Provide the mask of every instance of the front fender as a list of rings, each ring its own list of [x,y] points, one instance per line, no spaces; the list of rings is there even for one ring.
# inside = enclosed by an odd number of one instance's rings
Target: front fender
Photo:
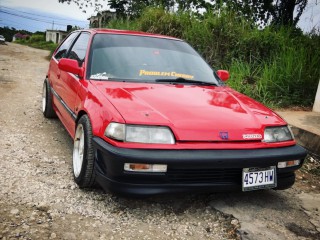
[[[76,104],[76,109],[77,121],[83,114],[87,114],[91,122],[93,134],[94,136],[98,136],[104,139],[104,133],[105,129],[110,122],[123,122],[124,124],[124,119],[118,111],[102,93],[93,86],[90,81],[82,80],[83,82],[80,87],[77,95]]]

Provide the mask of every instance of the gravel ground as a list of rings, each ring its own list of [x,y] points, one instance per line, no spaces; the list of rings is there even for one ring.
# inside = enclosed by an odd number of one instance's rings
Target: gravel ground
[[[48,120],[43,117],[40,108],[42,85],[48,67],[47,52],[15,44],[0,45],[0,136],[0,213],[0,239],[149,239],[320,239],[320,201],[319,176],[309,174],[309,168],[299,172],[297,183],[293,188],[283,191],[264,191],[244,193],[230,193],[191,195],[168,195],[142,199],[123,198],[98,189],[81,191],[73,181],[71,166],[72,140],[58,120]],[[314,168],[315,160],[310,158],[307,166]]]

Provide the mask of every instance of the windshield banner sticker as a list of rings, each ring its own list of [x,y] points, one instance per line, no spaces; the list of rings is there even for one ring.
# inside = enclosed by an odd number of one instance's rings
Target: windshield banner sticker
[[[179,78],[192,79],[195,77],[192,75],[185,74],[173,72],[168,72],[152,71],[140,70],[139,75],[140,76],[155,76],[172,77]]]

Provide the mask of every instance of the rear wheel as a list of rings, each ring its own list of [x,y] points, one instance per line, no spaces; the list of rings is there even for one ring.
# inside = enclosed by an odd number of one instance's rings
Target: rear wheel
[[[42,109],[43,115],[47,118],[55,118],[56,116],[56,114],[53,108],[52,95],[50,86],[47,79],[46,79],[43,84],[42,97]]]
[[[74,181],[78,184],[80,188],[89,188],[95,186],[94,159],[94,153],[92,143],[92,129],[89,117],[87,115],[83,115],[79,120],[77,125],[74,139],[73,158],[73,167]]]

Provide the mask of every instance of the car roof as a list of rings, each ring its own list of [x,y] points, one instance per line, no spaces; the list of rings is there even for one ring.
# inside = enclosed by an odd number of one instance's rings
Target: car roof
[[[110,34],[129,35],[139,36],[148,37],[153,37],[167,39],[176,40],[180,40],[181,42],[181,39],[176,38],[164,35],[149,33],[138,31],[127,30],[109,29],[95,28],[91,28],[93,29],[84,29],[79,31],[87,31],[91,32],[95,34],[97,33]]]

